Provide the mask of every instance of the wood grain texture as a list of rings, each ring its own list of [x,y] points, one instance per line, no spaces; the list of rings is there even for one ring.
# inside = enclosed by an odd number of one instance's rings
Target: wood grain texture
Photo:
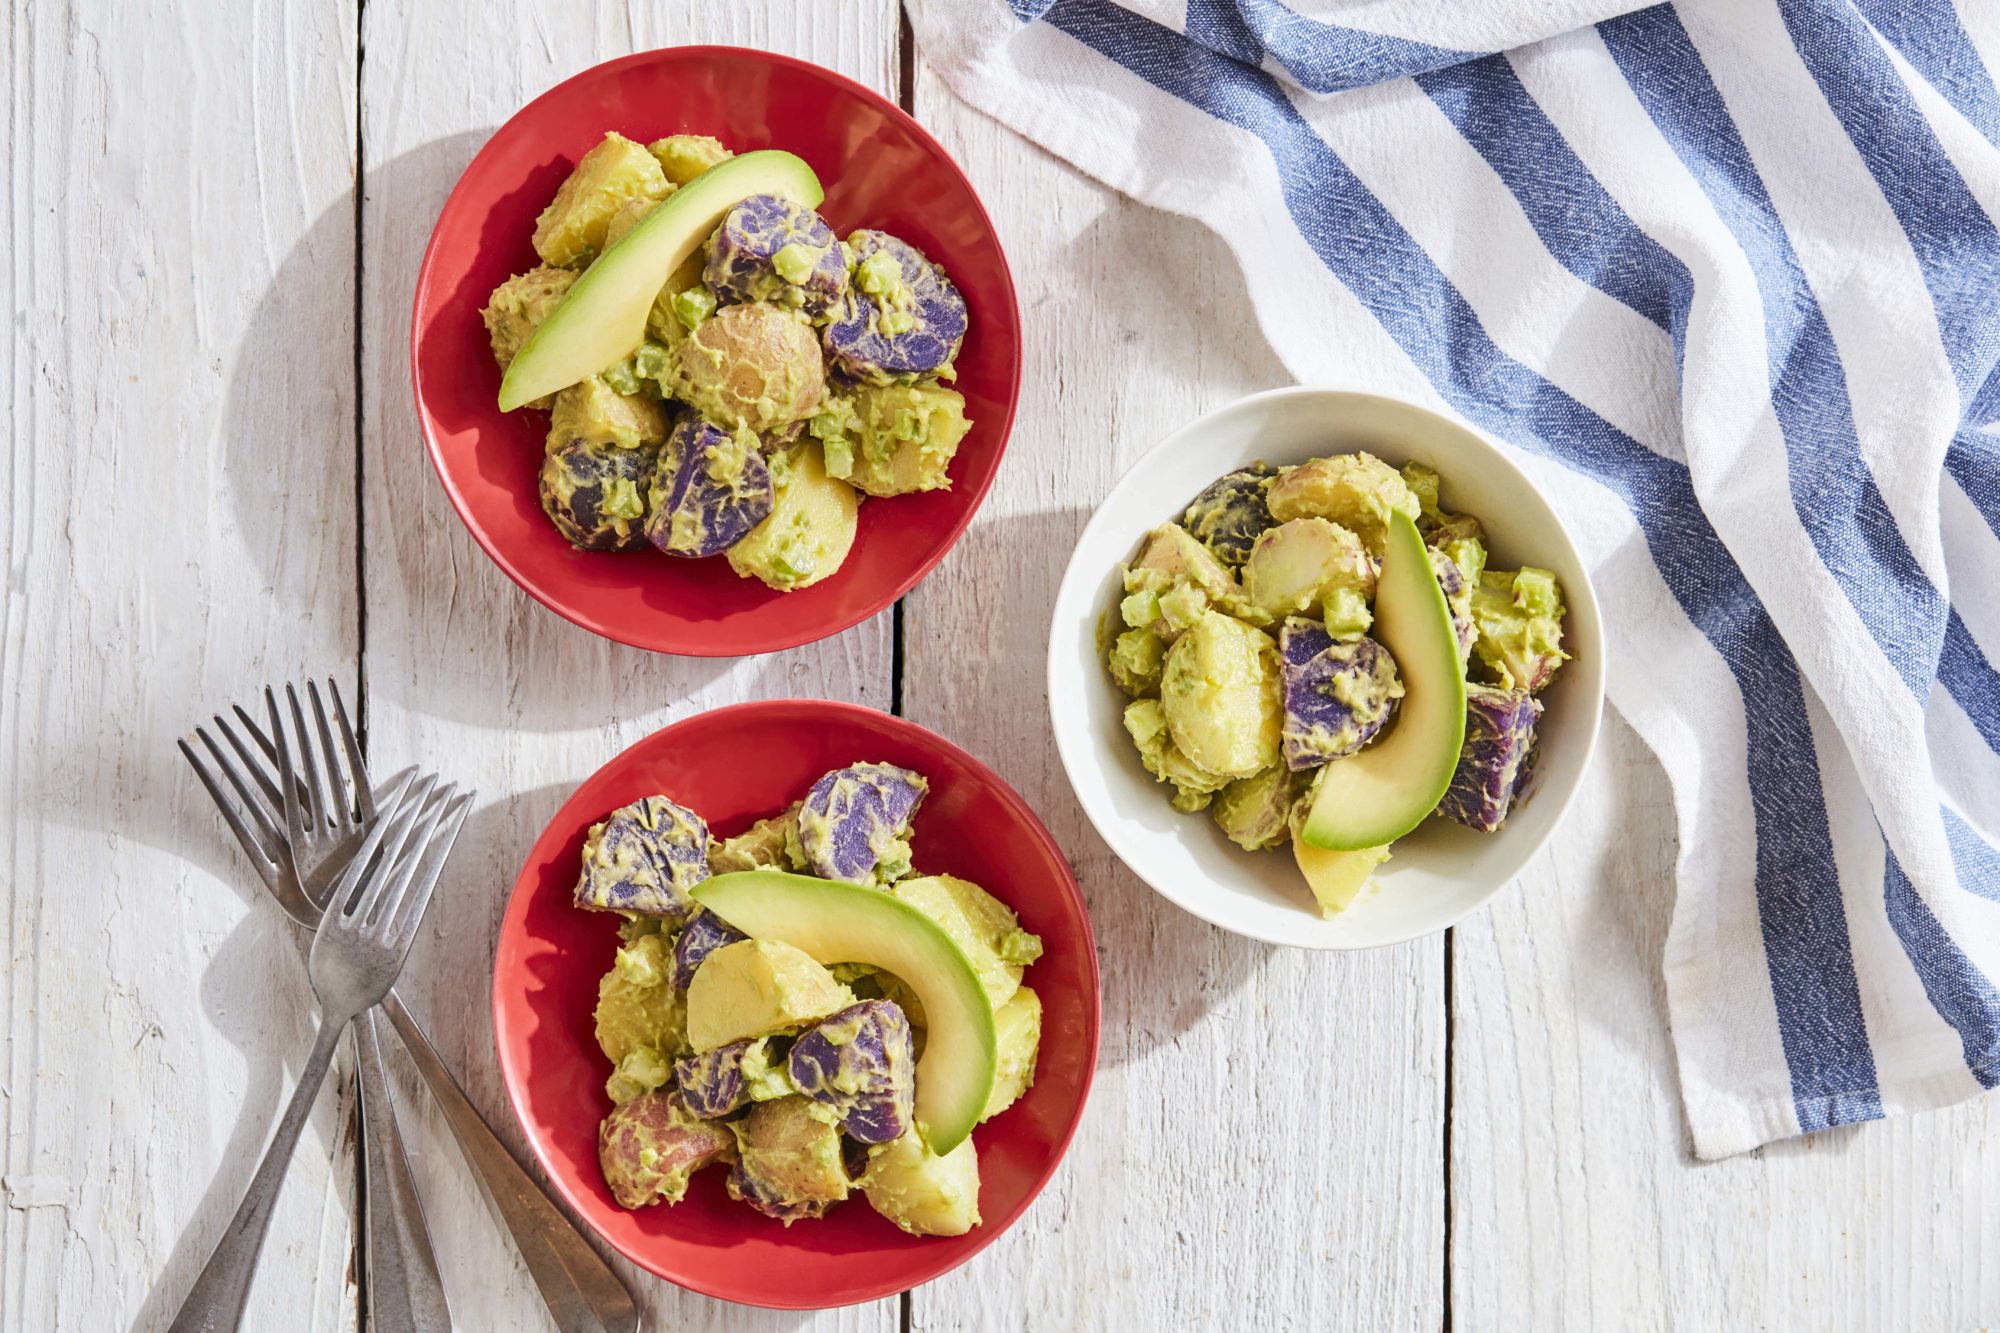
[[[919,65],[915,111],[962,163],[997,221],[1020,292],[1026,347],[1022,409],[997,482],[969,533],[907,603],[905,712],[974,750],[1021,790],[1071,855],[1090,907],[1103,971],[1103,1055],[1083,1128],[1062,1170],[1019,1227],[965,1268],[913,1294],[914,1329],[1412,1328],[1437,1326],[1443,1313],[1443,947],[1437,939],[1349,957],[1276,949],[1220,932],[1162,901],[1120,865],[1085,822],[1049,740],[1044,679],[1048,612],[1069,551],[1091,509],[1124,468],[1168,430],[1235,397],[1289,380],[1243,306],[1237,272],[1221,242],[1195,224],[1143,208],[1089,182],[959,102]]]
[[[13,1330],[156,1328],[166,1322],[233,1211],[312,1039],[310,991],[288,924],[250,875],[173,744],[203,713],[309,667],[352,675],[357,607],[352,581],[352,230],[319,231],[314,220],[347,197],[353,173],[354,5],[323,0],[196,7],[88,2],[7,7],[7,496],[0,532],[8,566],[0,674],[0,896],[8,956],[0,992],[0,1327]],[[322,1094],[281,1198],[248,1314],[250,1327],[343,1328],[354,1324],[347,1223],[353,1176],[350,1112],[337,1091]],[[303,269],[329,278],[307,286],[281,280]]]
[[[1453,1328],[1807,1328],[1821,1330],[1956,1329],[2000,1325],[2000,1104],[1988,1097],[1926,1115],[1827,1131],[1712,1164],[1692,1159],[1676,1081],[1660,966],[1671,907],[1674,820],[1667,776],[1634,733],[1613,715],[1587,785],[1556,846],[1538,859],[1517,889],[1455,932],[1453,1077]]]
[[[523,1144],[497,1077],[488,1001],[493,951],[507,892],[527,848],[574,786],[622,748],[677,717],[739,700],[808,694],[889,707],[893,651],[887,613],[821,644],[764,657],[722,662],[667,658],[598,639],[536,605],[485,558],[452,512],[425,459],[409,397],[406,332],[415,273],[434,218],[461,171],[492,130],[537,93],[592,64],[633,50],[699,41],[741,44],[803,55],[895,96],[899,14],[892,0],[836,6],[669,4],[579,6],[563,0],[524,0],[481,7],[475,23],[461,7],[377,0],[366,7],[362,40],[364,163],[363,298],[366,650],[371,755],[379,766],[425,758],[482,792],[408,967],[402,992],[476,1102],[517,1153]],[[454,1315],[463,1327],[487,1330],[544,1329],[549,1317],[413,1075],[402,1081],[405,1120]],[[896,1301],[816,1316],[762,1315],[685,1293],[629,1265],[622,1265],[654,1325],[681,1328],[885,1330],[900,1320]]]
[[[493,568],[456,522],[424,461],[408,399],[404,328],[417,261],[441,199],[485,136],[528,97],[597,60],[656,45],[717,40],[792,52],[895,94],[900,60],[894,0],[448,5],[402,0],[113,4],[13,5],[7,21],[7,290],[15,320],[0,385],[9,409],[0,654],[0,890],[8,954],[0,1001],[0,1330],[160,1328],[230,1213],[309,1042],[312,1006],[289,930],[239,860],[171,743],[201,712],[307,670],[365,677],[374,761],[430,760],[483,792],[403,989],[493,1124],[520,1149],[495,1071],[487,999],[494,931],[521,854],[573,785],[625,744],[671,719],[737,699],[805,694],[890,704],[890,616],[811,648],[732,664],[673,661],[603,642],[539,609]],[[989,759],[1041,812],[1074,860],[1094,915],[1104,972],[1104,1055],[1090,1109],[1066,1164],[1020,1225],[968,1266],[908,1298],[918,1330],[1258,1328],[1955,1328],[2000,1324],[2000,1112],[1992,1099],[1699,1166],[1688,1157],[1658,974],[1676,849],[1666,775],[1616,719],[1560,844],[1451,939],[1350,957],[1303,956],[1235,940],[1156,900],[1088,830],[1048,742],[1043,677],[1047,609],[1074,535],[1115,476],[1167,428],[1285,375],[1242,306],[1233,262],[1206,231],[1112,196],[967,108],[918,67],[915,110],[961,161],[995,214],[1022,290],[1028,377],[1008,459],[974,527],[906,605],[905,711]],[[339,1330],[358,1324],[351,1267],[352,1121],[341,1078],[320,1104],[279,1209],[248,1327]],[[459,1327],[508,1333],[551,1325],[415,1076],[399,1068],[405,1126]],[[626,1267],[655,1329],[896,1329],[897,1301],[816,1316],[747,1311],[688,1295]]]

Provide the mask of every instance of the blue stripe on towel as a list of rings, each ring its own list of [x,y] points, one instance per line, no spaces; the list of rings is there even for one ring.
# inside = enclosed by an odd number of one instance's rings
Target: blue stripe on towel
[[[2000,903],[2000,852],[1985,841],[1976,829],[1949,807],[1944,807],[1943,815],[1948,843],[1961,886],[1980,897]]]
[[[1887,55],[1852,10],[1831,10],[1820,0],[1779,0],[1779,9],[1803,61],[1902,226],[1931,296],[1945,350],[1964,401],[1969,402],[2000,365],[2000,322],[1991,317],[1996,292],[2000,292],[2000,236],[1938,140]]]
[[[1884,894],[1888,919],[1933,1008],[1959,1034],[1967,1068],[1983,1087],[1990,1089],[2000,1084],[2000,992],[1963,952],[1914,889],[1894,854],[1885,847]]]
[[[1481,53],[1454,50],[1406,39],[1328,24],[1296,14],[1276,0],[1187,0],[1186,34],[1193,42],[1248,66],[1260,65],[1267,56],[1279,64],[1306,90],[1324,95],[1445,67],[1478,57]]]
[[[1507,185],[1551,255],[1571,273],[1665,330],[1673,330],[1691,303],[1692,285],[1685,265],[1637,227],[1586,166],[1530,94],[1505,56],[1496,55],[1466,62],[1419,76],[1416,82]]]
[[[1854,0],[1855,7],[1919,74],[1990,141],[2000,147],[2000,93],[1958,17],[1951,0]]]
[[[1642,232],[1587,168],[1518,79],[1506,57],[1490,57],[1423,76],[1417,81],[1506,184],[1554,257],[1571,272],[1670,331],[1682,370],[1693,283],[1684,264]],[[2000,680],[1952,611],[1937,651],[1936,677],[1950,689],[1991,747],[2000,752]],[[2000,535],[2000,440],[1982,435],[1955,443],[1947,465]],[[1945,289],[1965,331],[1957,339],[1961,346],[1978,346],[1999,336],[1979,309],[2000,281],[1966,284],[1936,270],[1932,288]],[[1966,196],[1976,215],[1957,224],[1977,237],[1993,229]],[[1989,356],[1973,379],[1998,384]],[[1930,258],[1940,268],[1950,261],[1945,247],[1936,247]],[[1982,254],[1981,264],[1990,268],[1995,250]],[[1912,182],[1900,182],[1897,190],[1914,191]],[[1866,54],[1881,62],[1879,49]]]
[[[1639,522],[1661,576],[1689,618],[1717,648],[1742,692],[1748,724],[1748,777],[1756,829],[1756,889],[1778,1024],[1801,1121],[1808,1129],[1882,1114],[1797,664],[1732,558],[1702,514],[1685,467],[1643,448],[1546,380],[1499,351],[1462,297],[1428,256],[1301,118],[1274,80],[1103,0],[1058,0],[1047,21],[1157,87],[1263,141],[1276,163],[1288,209],[1309,245],[1467,418],[1525,448],[1594,478],[1621,496]]]
[[[1784,441],[1794,513],[1821,560],[1898,676],[1919,701],[1927,697],[1936,673],[1948,605],[1915,560],[1860,453],[1842,365],[1825,319],[1765,186],[1694,44],[1670,6],[1660,5],[1599,24],[1599,35],[1661,133],[1697,180],[1749,259],[1762,297],[1773,400]]]
[[[1949,614],[1940,661],[1938,679],[1950,693],[1989,747],[2000,754],[2000,692],[1993,689],[1990,683],[1996,678],[1991,664],[1954,608]]]
[[[1966,429],[1957,433],[1946,454],[1946,469],[1984,518],[1996,538],[2000,538],[2000,437],[1985,431]]]

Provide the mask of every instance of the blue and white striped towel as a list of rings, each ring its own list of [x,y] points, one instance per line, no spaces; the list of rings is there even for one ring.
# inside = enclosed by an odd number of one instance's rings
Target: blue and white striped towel
[[[1458,415],[1508,443],[1570,523],[1596,575],[1611,644],[1611,698],[1672,775],[1680,832],[1677,899],[1664,968],[1695,1151],[1716,1158],[1801,1132],[1957,1102],[2000,1080],[2000,436],[1978,429],[2000,420],[2000,2],[1940,0],[1694,0],[1642,9],[1618,0],[969,0],[919,0],[911,15],[927,57],[964,98],[1122,192],[1212,225],[1236,252],[1263,329],[1299,380],[1392,392]]]

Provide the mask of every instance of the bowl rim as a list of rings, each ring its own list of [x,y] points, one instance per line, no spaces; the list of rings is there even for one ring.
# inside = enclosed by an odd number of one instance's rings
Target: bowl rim
[[[1065,1159],[1087,1108],[1101,1051],[1102,1000],[1100,967],[1091,919],[1071,862],[1046,826],[1020,794],[990,766],[942,734],[892,713],[852,702],[794,697],[745,701],[695,712],[671,721],[624,746],[575,785],[532,842],[510,887],[496,935],[488,998],[496,1062],[510,1111],[541,1171],[573,1213],[601,1241],[638,1266],[675,1286],[723,1301],[762,1308],[796,1310],[829,1309],[858,1304],[916,1288],[964,1265],[1013,1228],[1038,1198]],[[1089,995],[1084,1009],[1085,1061],[1074,1110],[1029,1189],[1007,1214],[979,1226],[977,1240],[949,1260],[917,1266],[914,1277],[903,1276],[886,1285],[869,1284],[863,1292],[832,1303],[745,1299],[697,1276],[670,1270],[664,1262],[624,1246],[595,1226],[591,1213],[600,1203],[575,1189],[572,1181],[552,1160],[549,1144],[523,1111],[525,1073],[516,1069],[508,1053],[514,1025],[503,1004],[499,959],[504,938],[523,929],[516,918],[525,912],[529,882],[554,846],[574,833],[562,826],[563,815],[580,791],[638,748],[652,744],[690,721],[767,711],[845,714],[921,735],[953,755],[999,803],[1011,809],[1061,872],[1056,886],[1081,928],[1077,946],[1084,962]]]
[[[515,126],[573,83],[656,61],[665,56],[735,59],[809,72],[870,103],[914,136],[964,188],[986,233],[993,238],[1001,290],[1017,331],[1021,324],[1018,294],[1003,242],[982,197],[955,158],[913,116],[873,89],[821,64],[778,53],[724,44],[688,44],[647,49],[593,64],[555,83],[522,106],[492,132],[462,170],[434,220],[414,284],[407,334],[411,394],[427,456],[460,522],[488,558],[533,601],[587,631],[629,646],[669,655],[702,658],[730,658],[761,655],[816,643],[855,627],[898,601],[924,579],[956,545],[981,507],[1003,463],[1018,410],[1023,358],[1018,334],[1006,370],[1004,410],[992,424],[994,460],[984,479],[969,489],[962,515],[941,537],[934,552],[914,566],[894,587],[862,604],[861,611],[832,618],[824,627],[772,634],[743,646],[720,647],[700,635],[692,641],[610,624],[565,605],[555,594],[546,593],[504,552],[472,516],[465,497],[447,470],[426,404],[420,357],[420,324],[441,252],[441,223],[456,208],[474,170]]]
[[[1562,518],[1546,494],[1497,441],[1477,426],[1401,397],[1338,386],[1294,384],[1248,394],[1221,405],[1169,431],[1127,467],[1097,505],[1077,538],[1054,599],[1049,628],[1045,679],[1050,725],[1065,775],[1087,819],[1120,862],[1155,893],[1191,915],[1231,933],[1265,943],[1315,951],[1354,952],[1390,947],[1446,931],[1484,908],[1519,877],[1521,870],[1491,885],[1475,899],[1439,922],[1366,942],[1290,937],[1250,927],[1204,905],[1201,896],[1185,893],[1174,883],[1140,868],[1145,858],[1127,849],[1136,842],[1119,821],[1098,810],[1078,776],[1092,741],[1081,731],[1068,735],[1057,712],[1059,700],[1071,694],[1078,676],[1066,654],[1071,604],[1102,578],[1104,570],[1082,564],[1085,548],[1111,524],[1113,503],[1157,462],[1220,420],[1286,398],[1318,398],[1333,404],[1363,400],[1423,416],[1451,431],[1469,434],[1538,498],[1553,517],[1557,542],[1582,576],[1573,587],[1567,580],[1563,589],[1569,606],[1588,609],[1577,621],[1596,627],[1595,653],[1600,669],[1592,675],[1591,698],[1581,702],[1588,714],[1577,779],[1561,794],[1555,815],[1523,858],[1524,866],[1547,845],[1571,809],[1600,738],[1604,700],[1602,617],[1591,574]]]

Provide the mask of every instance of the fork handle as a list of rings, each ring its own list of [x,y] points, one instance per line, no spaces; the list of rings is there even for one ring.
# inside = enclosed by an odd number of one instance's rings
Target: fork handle
[[[376,1010],[365,1011],[354,1023],[366,1186],[364,1213],[368,1327],[376,1333],[451,1333],[452,1325],[439,1270],[421,1204],[404,1150],[381,1048]]]
[[[393,989],[381,1004],[424,1078],[482,1188],[511,1235],[556,1324],[567,1333],[637,1333],[639,1312],[622,1281],[549,1197],[535,1183],[478,1113]]]
[[[259,1255],[290,1160],[349,1017],[336,1018],[323,1010],[313,1048],[274,1135],[237,1211],[170,1326],[169,1333],[229,1333],[240,1325]]]

